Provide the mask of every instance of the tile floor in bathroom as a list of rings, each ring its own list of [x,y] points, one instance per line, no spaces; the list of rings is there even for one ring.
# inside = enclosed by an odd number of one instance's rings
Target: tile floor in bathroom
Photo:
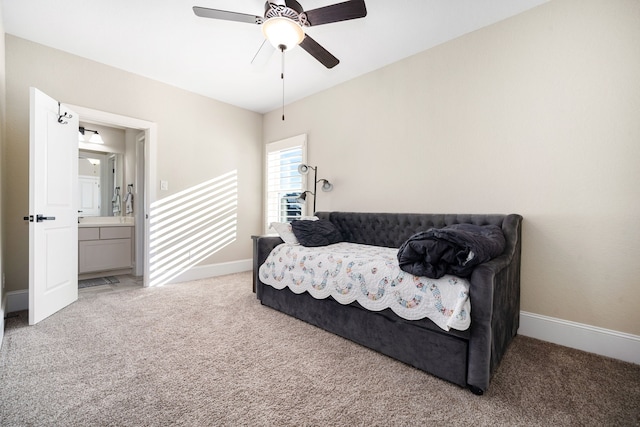
[[[143,287],[143,276],[123,275],[117,275],[115,276],[119,281],[119,283],[101,285],[88,287],[79,289],[79,294],[100,293],[107,292],[111,292]]]

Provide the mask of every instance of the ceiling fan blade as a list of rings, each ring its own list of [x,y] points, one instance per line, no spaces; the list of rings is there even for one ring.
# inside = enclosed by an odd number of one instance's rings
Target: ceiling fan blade
[[[265,66],[275,51],[275,48],[265,39],[261,45],[251,61],[251,65],[256,68],[261,68]]]
[[[366,16],[367,12],[364,0],[351,0],[307,11],[306,14],[310,26],[314,26],[353,19],[361,18]]]
[[[254,24],[262,24],[263,20],[263,17],[247,14],[239,13],[207,8],[203,7],[195,6],[194,5],[193,10],[196,15],[200,17],[224,20],[242,22]]]
[[[301,47],[329,69],[334,67],[339,64],[340,61],[323,47],[308,35],[307,34],[299,46]]]

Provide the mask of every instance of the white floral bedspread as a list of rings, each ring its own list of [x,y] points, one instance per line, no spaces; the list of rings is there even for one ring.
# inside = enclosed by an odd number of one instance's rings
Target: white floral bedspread
[[[332,245],[312,248],[299,245],[281,244],[274,249],[259,270],[260,281],[277,289],[287,287],[297,294],[307,292],[317,299],[323,299],[330,296],[343,305],[356,301],[368,310],[379,311],[389,308],[399,316],[408,320],[417,320],[427,317],[444,330],[454,329],[465,330],[470,324],[469,281],[455,276],[446,275],[439,279],[415,276],[400,270],[397,259],[397,249],[348,243],[338,243]]]

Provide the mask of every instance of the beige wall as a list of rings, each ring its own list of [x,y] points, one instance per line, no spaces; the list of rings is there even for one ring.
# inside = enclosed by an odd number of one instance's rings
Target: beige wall
[[[158,179],[169,181],[169,191],[160,191],[159,182],[155,183],[158,199],[162,199],[203,182],[235,170],[238,177],[238,206],[237,239],[230,245],[204,260],[200,264],[212,264],[252,258],[250,234],[260,231],[261,219],[259,204],[261,198],[262,148],[261,143],[262,115],[251,112],[148,79],[34,43],[6,34],[7,119],[6,154],[3,170],[5,182],[5,207],[3,215],[5,229],[7,290],[28,289],[28,226],[21,218],[28,213],[28,145],[29,87],[34,86],[61,102],[157,123],[157,165]]]
[[[286,122],[282,123],[279,109],[264,116],[264,143],[308,132],[308,162],[319,167],[319,177],[330,179],[335,191],[318,195],[317,210],[429,212],[514,213],[523,214],[522,310],[633,334],[640,334],[640,222],[640,1],[632,0],[605,1],[555,0],[522,14],[465,36],[286,107]]]

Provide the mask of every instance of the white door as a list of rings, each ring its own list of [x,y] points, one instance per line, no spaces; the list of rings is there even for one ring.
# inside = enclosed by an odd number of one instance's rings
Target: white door
[[[29,325],[35,324],[68,305],[77,300],[78,292],[77,276],[78,262],[77,207],[78,189],[77,183],[78,163],[78,116],[65,107],[35,88],[30,88],[29,221]]]
[[[78,214],[80,217],[87,216],[100,216],[101,211],[100,200],[101,202],[100,181],[100,177],[94,176],[84,176],[80,175],[78,178],[79,190],[79,197]]]

